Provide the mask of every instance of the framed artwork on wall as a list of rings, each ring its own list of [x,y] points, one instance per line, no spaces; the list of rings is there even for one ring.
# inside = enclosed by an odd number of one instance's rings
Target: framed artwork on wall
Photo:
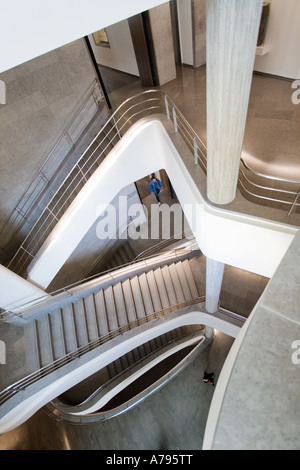
[[[110,46],[109,40],[107,34],[106,29],[102,29],[93,33],[93,38],[96,46],[107,47],[109,48]]]

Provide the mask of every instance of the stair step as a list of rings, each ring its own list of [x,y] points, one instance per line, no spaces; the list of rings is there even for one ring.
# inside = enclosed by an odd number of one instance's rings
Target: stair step
[[[107,369],[110,379],[114,378],[117,374],[115,363],[114,361],[113,363],[111,363],[107,365]]]
[[[109,331],[113,331],[117,330],[119,326],[118,323],[117,315],[114,296],[113,287],[111,286],[104,290],[104,294],[106,309],[108,328],[109,326]]]
[[[122,282],[122,287],[123,289],[125,306],[127,314],[128,322],[131,323],[136,321],[136,312],[134,300],[131,285],[131,283],[129,279],[126,280]]]
[[[187,301],[192,299],[192,296],[183,267],[181,262],[177,262],[179,263],[176,263],[176,268],[180,282],[184,295],[185,300]]]
[[[194,278],[189,261],[190,260],[184,260],[182,263],[189,286],[193,299],[199,296],[199,294]]]
[[[128,324],[128,318],[127,320],[126,310],[123,292],[122,286],[121,282],[116,285],[113,287],[115,302],[116,310],[118,318],[118,322],[119,326],[123,326]]]
[[[178,275],[176,267],[176,266],[174,263],[169,266],[170,275],[171,275],[174,287],[176,293],[177,303],[181,303],[185,301],[184,293],[183,292],[180,281]]]
[[[154,309],[148,283],[146,274],[144,273],[139,276],[139,283],[141,291],[143,302],[146,316],[147,315],[154,313]]]
[[[169,300],[170,305],[176,305],[177,301],[177,299],[172,280],[170,274],[168,266],[164,266],[161,270],[164,281],[166,288]]]
[[[123,262],[123,261],[122,257],[119,250],[115,252],[114,257],[116,261],[115,267],[116,266],[120,266],[126,263]]]
[[[64,331],[63,326],[62,314],[61,309],[58,309],[50,314],[50,321],[52,333],[53,351],[54,359],[58,359],[66,355],[67,351],[66,348]]]
[[[66,305],[62,310],[63,328],[65,336],[65,340],[67,353],[69,353],[77,349],[78,349],[77,333],[76,330],[74,318],[73,304],[69,303],[71,304]]]
[[[128,241],[121,247],[123,248],[124,258],[128,261],[126,262],[131,262],[135,257],[134,253]]]
[[[100,336],[97,320],[95,305],[94,296],[93,294],[84,299],[84,300],[86,316],[88,332],[88,336],[90,342],[96,339]]]
[[[124,370],[128,369],[128,368],[130,364],[129,360],[128,359],[128,355],[127,354],[123,355],[120,359],[120,361],[122,366],[122,370]]]
[[[132,260],[128,257],[127,252],[124,247],[125,247],[126,244],[125,243],[119,248],[118,252],[120,256],[122,263],[123,266]]]
[[[40,354],[41,368],[53,362],[53,356],[52,343],[50,325],[49,316],[48,314],[38,319],[37,324],[37,330],[39,345]]]
[[[138,278],[139,277],[135,276],[130,281],[132,289],[133,297],[135,305],[136,312],[137,318],[144,318],[145,316],[145,310],[142,296]]]
[[[147,278],[151,296],[153,304],[154,309],[156,312],[162,310],[162,305],[160,299],[160,297],[156,281],[153,270],[152,270],[147,273]]]
[[[124,369],[120,358],[119,358],[117,359],[113,362],[113,363],[115,367],[116,373],[116,375],[124,371]]]
[[[41,365],[40,360],[40,356],[37,335],[36,324],[36,320],[32,320],[29,324],[25,326],[24,331],[25,348],[26,354],[26,361],[27,367],[30,373],[40,369]]]
[[[159,268],[154,270],[154,275],[159,293],[161,301],[162,307],[163,309],[169,307],[170,305],[168,296],[166,288],[162,275],[161,269]]]
[[[78,300],[73,306],[75,323],[78,341],[78,346],[80,347],[85,345],[89,342],[87,326],[85,311],[85,305],[83,299]]]

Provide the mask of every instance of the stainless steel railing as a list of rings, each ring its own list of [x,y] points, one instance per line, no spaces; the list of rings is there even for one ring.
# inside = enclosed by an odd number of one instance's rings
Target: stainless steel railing
[[[17,393],[25,389],[34,383],[53,372],[73,361],[79,358],[103,344],[112,339],[119,336],[132,329],[145,324],[161,317],[167,314],[183,308],[205,302],[205,296],[199,296],[199,297],[174,305],[168,307],[161,310],[137,319],[92,341],[70,352],[64,356],[28,375],[24,378],[7,387],[2,391],[0,393],[0,406]]]
[[[86,286],[101,277],[106,277],[106,281],[108,280],[113,281],[117,280],[119,275],[118,270],[126,268],[131,268],[134,264],[139,263],[139,268],[144,267],[146,270],[154,257],[158,257],[164,255],[167,251],[168,259],[179,259],[184,253],[187,257],[192,251],[198,251],[198,246],[195,240],[191,238],[191,243],[187,246],[178,248],[168,249],[168,245],[178,239],[181,234],[177,234],[176,236],[155,245],[136,256],[133,260],[114,268],[113,268],[93,274],[56,290],[45,294],[33,301],[18,304],[15,308],[18,312],[13,312],[9,309],[0,312],[0,322],[10,320],[22,319],[26,324],[27,319],[23,315],[24,310],[28,315],[28,310],[34,309],[34,312],[43,310],[45,302],[49,302],[49,298],[53,298],[56,303],[59,295],[64,295],[75,298],[78,294],[77,288],[82,291],[82,287],[91,289],[91,285]],[[181,233],[183,238],[186,236],[191,236],[191,231],[184,232]],[[58,299],[63,301],[66,297]]]
[[[160,113],[164,111],[161,102],[160,91],[150,90],[143,93],[138,94],[122,103],[108,120],[64,180],[56,193],[49,202],[10,262],[8,267],[18,274],[24,275],[30,263],[67,208],[110,150],[120,139],[129,127],[141,117],[154,113]]]
[[[173,121],[174,131],[179,132],[192,152],[195,164],[199,164],[205,174],[206,173],[207,163],[207,150],[205,145],[171,99],[161,90],[150,89],[125,100],[115,111],[94,139],[64,180],[57,192],[50,201],[8,265],[10,269],[21,275],[25,274],[31,261],[35,256],[67,208],[110,150],[120,139],[133,123],[143,117],[158,113],[166,114],[167,118]],[[266,175],[255,171],[248,166],[242,159],[239,177],[239,183],[248,196],[262,200],[267,204],[273,203],[290,205],[289,215],[296,206],[300,206],[298,200],[300,192],[300,181]],[[264,186],[258,183],[259,178],[263,178],[271,183]],[[277,183],[284,184],[284,188],[276,187]],[[290,185],[294,189],[288,189]]]

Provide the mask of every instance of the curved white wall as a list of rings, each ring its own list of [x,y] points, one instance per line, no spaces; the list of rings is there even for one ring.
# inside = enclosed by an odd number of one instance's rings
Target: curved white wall
[[[55,228],[47,241],[41,249],[37,258],[30,266],[28,280],[43,288],[47,287],[87,232],[107,206],[123,187],[145,176],[162,168],[166,170],[192,230],[202,252],[208,257],[224,263],[268,277],[272,276],[297,232],[297,228],[238,213],[231,212],[213,207],[205,201],[172,142],[163,125],[157,118],[144,118],[134,125],[106,158],[71,205]]]

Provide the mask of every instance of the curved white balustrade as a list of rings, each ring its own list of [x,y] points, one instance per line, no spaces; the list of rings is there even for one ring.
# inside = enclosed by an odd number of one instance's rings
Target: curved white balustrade
[[[62,217],[30,266],[28,280],[43,288],[47,287],[96,220],[122,188],[135,181],[162,168],[166,170],[193,233],[202,252],[208,257],[233,266],[268,277],[272,276],[297,232],[296,227],[218,208],[207,203],[186,167],[163,125],[157,118],[142,118],[138,123],[134,124],[99,167]]]

